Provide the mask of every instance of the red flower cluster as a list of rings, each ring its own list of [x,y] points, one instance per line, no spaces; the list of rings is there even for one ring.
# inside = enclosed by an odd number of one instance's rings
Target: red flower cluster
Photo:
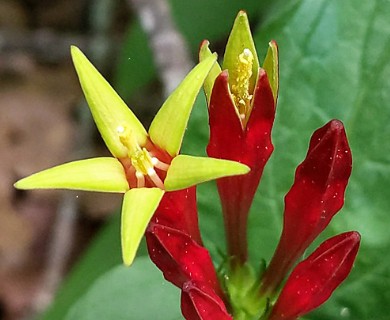
[[[152,260],[162,271],[166,279],[182,290],[181,308],[185,319],[232,319],[237,316],[241,319],[259,318],[273,320],[296,319],[324,303],[351,271],[360,243],[360,235],[353,231],[340,234],[325,241],[306,259],[296,264],[308,247],[326,227],[343,205],[345,191],[351,172],[352,159],[343,125],[339,120],[333,120],[315,131],[311,139],[306,157],[296,170],[295,180],[285,199],[284,222],[281,238],[271,262],[258,277],[247,285],[247,303],[233,301],[236,297],[223,281],[218,282],[218,277],[207,249],[203,247],[198,226],[195,187],[165,194],[146,232],[149,253]],[[230,266],[224,269],[227,274],[219,275],[220,279],[231,277],[248,267],[246,234],[248,213],[265,165],[273,150],[271,132],[275,116],[277,85],[270,80],[265,68],[259,67],[252,91],[247,94],[244,102],[249,109],[242,113],[237,111],[237,97],[233,96],[229,81],[229,71],[225,70],[216,76],[208,99],[209,107],[210,140],[207,149],[208,155],[217,158],[237,161],[248,165],[252,171],[246,175],[221,178],[217,182],[224,217]],[[239,59],[244,59],[243,64],[248,63],[250,57],[245,48]],[[292,272],[282,288],[282,284],[289,272]],[[272,41],[273,48],[277,58],[276,44]],[[236,292],[240,292],[242,288],[236,288]]]

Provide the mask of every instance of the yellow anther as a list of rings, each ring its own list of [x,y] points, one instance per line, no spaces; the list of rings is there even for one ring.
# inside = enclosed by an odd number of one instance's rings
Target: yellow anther
[[[144,148],[142,150],[138,150],[133,154],[131,156],[131,160],[132,164],[136,170],[136,171],[141,173],[144,175],[149,175],[150,169],[153,169],[154,165],[153,164],[152,159],[148,151]]]
[[[128,156],[131,158],[134,153],[141,150],[141,148],[137,142],[134,136],[129,128],[125,126],[117,126],[117,131],[119,139],[122,144],[122,145],[126,147],[128,151]]]
[[[157,157],[152,157],[149,152],[146,148],[142,148],[137,142],[129,129],[124,126],[118,126],[117,131],[119,139],[123,145],[127,148],[128,152],[128,156],[136,172],[135,173],[137,183],[137,187],[141,188],[145,186],[145,176],[148,176],[154,185],[159,188],[164,189],[164,185],[162,181],[155,171],[155,167],[161,170],[167,171],[170,165],[163,162],[156,158]]]
[[[235,72],[236,76],[235,81],[231,85],[231,91],[235,105],[241,117],[245,118],[249,115],[252,96],[249,92],[250,80],[252,73],[252,69],[254,57],[252,53],[249,49],[245,48],[242,53],[238,56],[236,64],[236,68]]]

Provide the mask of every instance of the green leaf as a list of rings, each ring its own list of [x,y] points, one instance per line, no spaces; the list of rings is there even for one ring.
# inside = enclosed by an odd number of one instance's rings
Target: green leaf
[[[19,189],[68,189],[93,191],[125,193],[129,188],[125,175],[124,168],[116,158],[106,158],[95,158],[70,162],[65,164],[44,170],[22,179],[15,183],[15,187]]]
[[[250,85],[249,92],[253,92],[258,73],[259,66],[259,62],[256,51],[255,45],[253,41],[248,19],[246,12],[240,11],[235,19],[234,24],[227,43],[222,68],[223,70],[227,69],[229,72],[229,84],[236,80],[239,76],[236,65],[238,60],[239,55],[243,53],[245,49],[249,49],[253,55],[252,74],[250,81]]]
[[[215,63],[209,73],[204,82],[203,86],[207,100],[209,106],[209,104],[212,90],[215,80],[221,72],[221,68],[219,64]],[[199,61],[202,61],[209,57],[213,55],[209,48],[209,42],[206,40],[202,42],[199,53]]]
[[[110,319],[117,320],[140,319],[182,320],[180,309],[180,291],[175,287],[164,280],[161,273],[150,261],[148,257],[140,257],[130,269],[123,266],[118,266],[112,269],[99,278],[88,291],[72,308],[65,318],[67,320],[87,320]]]
[[[111,86],[78,48],[72,45],[71,52],[75,67],[85,96],[93,116],[95,122],[107,146],[113,155],[118,158],[126,157],[128,152],[127,148],[123,144],[120,139],[118,133],[118,128],[123,128],[131,132],[132,138],[141,146],[145,144],[147,137],[147,133],[143,126]]]
[[[180,149],[187,124],[194,102],[205,79],[216,60],[216,56],[213,55],[201,62],[191,70],[191,71],[167,99],[162,106],[150,126],[149,132],[151,140],[162,149],[167,151],[172,156],[176,156]]]
[[[164,193],[164,191],[158,188],[134,188],[125,193],[122,209],[121,235],[122,243],[122,254],[124,263],[128,266],[132,264],[142,238],[145,232],[147,226],[150,220],[158,206]]]
[[[347,230],[358,230],[362,235],[362,243],[353,272],[320,309],[304,318],[313,320],[342,319],[364,320],[369,319],[388,320],[388,302],[390,298],[390,257],[387,253],[390,243],[390,235],[388,231],[390,199],[390,144],[386,142],[390,134],[390,82],[390,63],[388,57],[390,50],[390,2],[375,0],[356,6],[356,1],[324,1],[294,0],[288,3],[284,1],[276,1],[269,15],[263,15],[263,25],[254,32],[255,43],[260,57],[266,56],[268,40],[275,39],[279,45],[280,63],[280,89],[276,120],[272,134],[275,150],[266,167],[249,216],[249,250],[251,262],[257,267],[262,257],[269,261],[276,247],[283,221],[283,198],[293,182],[296,166],[304,159],[312,132],[333,118],[340,118],[344,123],[351,146],[353,158],[353,172],[346,196],[345,206],[335,217],[326,231],[308,253],[322,240]],[[225,251],[223,224],[219,202],[215,200],[218,195],[213,185],[203,184],[198,187],[198,204],[203,241],[213,255],[214,262],[222,259],[217,251]],[[208,129],[204,127],[207,117],[206,103],[200,99],[194,108],[183,144],[182,153],[197,154],[203,151],[208,141]],[[248,10],[249,18],[254,16]]]
[[[78,259],[78,263],[74,266],[68,275],[56,294],[55,300],[52,304],[38,319],[43,320],[63,320],[71,307],[77,300],[87,292],[97,278],[107,271],[121,263],[122,259],[120,249],[120,217],[119,212],[109,218],[107,222],[94,238],[87,251]],[[146,250],[142,247],[144,255]]]
[[[286,4],[281,2],[274,10],[275,15],[265,20],[265,24],[254,37],[258,48],[265,48],[264,42],[274,38],[280,47],[280,96],[276,121],[273,132],[275,150],[271,162],[267,165],[259,196],[265,200],[256,202],[252,209],[251,230],[251,240],[252,256],[260,257],[259,242],[267,240],[265,247],[273,247],[273,243],[258,234],[268,235],[271,229],[280,230],[283,195],[291,184],[296,165],[303,159],[309,138],[313,130],[333,118],[341,119],[344,123],[351,146],[353,158],[353,170],[346,196],[345,206],[333,220],[321,239],[349,230],[358,230],[362,237],[362,244],[352,273],[324,306],[309,316],[310,319],[388,319],[388,308],[390,280],[390,256],[385,252],[390,246],[390,235],[388,231],[390,199],[390,144],[386,141],[390,134],[390,84],[388,80],[390,76],[389,54],[390,50],[390,1],[375,0],[357,4],[354,0],[338,1],[320,1],[300,0]]]
[[[179,190],[185,188],[204,182],[224,177],[245,174],[249,172],[249,167],[243,164],[233,161],[204,157],[196,157],[184,155],[180,155],[174,158],[167,173],[167,176],[164,182],[165,187],[169,191]]]
[[[113,83],[120,96],[126,101],[136,92],[140,90],[144,86],[152,81],[155,77],[156,69],[152,53],[148,43],[148,39],[147,36],[137,20],[132,21],[128,27],[125,35],[117,58],[118,64],[116,65]],[[135,105],[131,107],[134,112],[143,111],[142,106]]]
[[[255,0],[226,1],[214,0],[200,0],[194,1],[170,0],[171,8],[174,19],[179,29],[185,37],[189,45],[196,55],[199,49],[199,45],[204,39],[208,39],[212,44],[218,41],[225,46],[226,39],[232,27],[235,18],[240,10],[246,10],[249,14],[252,25],[256,25],[260,19],[259,18],[265,16],[269,8],[269,4],[275,2],[275,0],[265,0],[261,1]]]

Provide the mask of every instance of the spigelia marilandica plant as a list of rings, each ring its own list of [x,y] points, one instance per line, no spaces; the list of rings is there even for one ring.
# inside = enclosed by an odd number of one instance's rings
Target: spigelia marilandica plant
[[[207,41],[202,42],[199,56],[201,61],[190,73],[163,105],[147,131],[108,84],[78,49],[73,47],[72,54],[80,81],[97,125],[114,158],[101,158],[77,161],[47,170],[16,182],[16,187],[24,189],[43,188],[71,188],[97,191],[120,192],[125,193],[122,211],[122,241],[124,261],[129,265],[132,261],[141,238],[145,231],[150,258],[163,273],[164,277],[180,289],[182,315],[189,320],[235,319],[240,320],[293,320],[308,313],[325,302],[351,271],[360,243],[360,235],[355,231],[345,232],[326,240],[306,258],[299,262],[305,252],[344,204],[344,194],[351,173],[352,157],[342,121],[332,120],[313,133],[305,159],[297,168],[293,185],[285,197],[284,221],[281,237],[270,263],[257,272],[248,260],[247,231],[248,215],[265,166],[274,148],[271,139],[279,88],[278,48],[275,42],[271,40],[263,65],[259,63],[246,12],[240,11],[236,19],[226,47],[222,68],[216,63]],[[224,221],[227,246],[226,259],[216,271],[210,253],[203,244],[199,227],[195,184],[216,178]],[[191,107],[203,83],[208,107],[210,134],[207,152],[211,159],[178,155]]]

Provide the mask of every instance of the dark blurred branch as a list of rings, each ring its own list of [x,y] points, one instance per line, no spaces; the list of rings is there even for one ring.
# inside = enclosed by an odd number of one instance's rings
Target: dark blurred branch
[[[47,29],[39,29],[41,30],[29,31],[23,31],[0,30],[0,55],[12,55],[19,52],[26,53],[33,56],[38,61],[49,63],[59,63],[65,60],[69,60],[69,48],[72,43],[82,48],[86,48],[91,40],[84,36],[60,33]]]
[[[150,43],[164,88],[164,95],[168,96],[176,87],[185,76],[191,68],[193,64],[190,57],[188,48],[184,39],[177,29],[173,21],[168,2],[165,0],[127,0],[131,6],[135,9],[142,25],[149,38]]]

